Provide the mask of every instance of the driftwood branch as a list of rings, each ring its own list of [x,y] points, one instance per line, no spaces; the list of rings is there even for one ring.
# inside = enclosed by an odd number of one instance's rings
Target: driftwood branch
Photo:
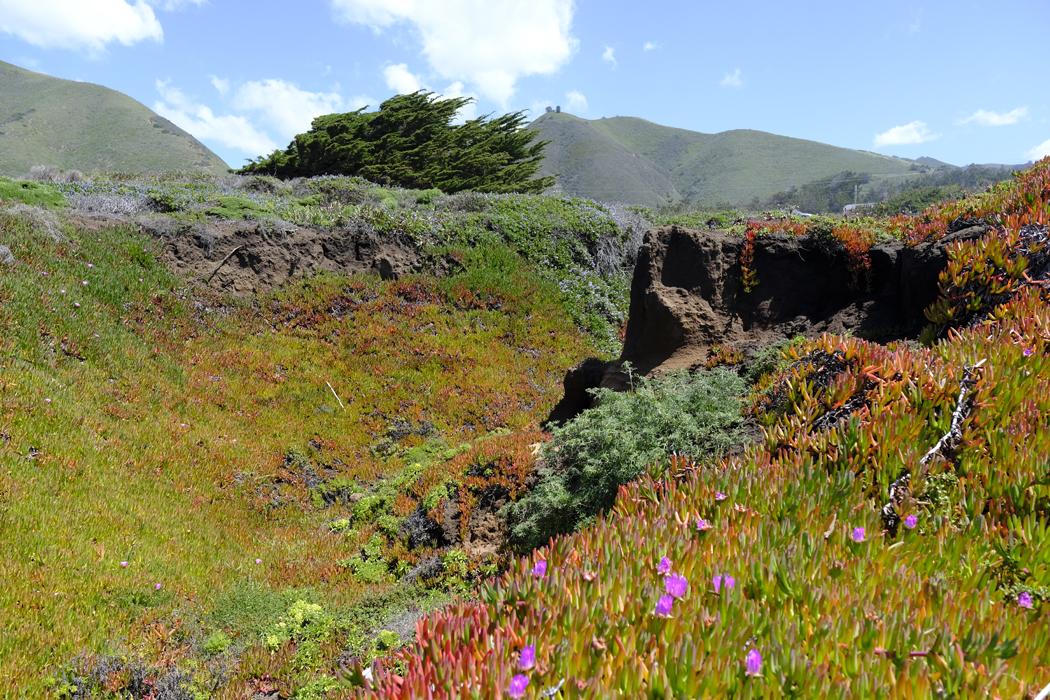
[[[925,455],[920,461],[920,469],[923,474],[935,457],[939,456],[945,460],[949,459],[962,442],[963,432],[963,425],[973,409],[972,392],[978,380],[978,370],[984,363],[984,359],[973,365],[964,366],[959,393],[949,429]],[[906,471],[888,487],[888,500],[881,510],[881,518],[886,529],[892,538],[896,536],[900,520],[898,509],[910,493],[911,470]]]
[[[209,284],[211,280],[214,276],[225,264],[236,252],[244,247],[243,244],[238,246],[225,256],[223,260],[215,267],[206,280],[206,284]]]

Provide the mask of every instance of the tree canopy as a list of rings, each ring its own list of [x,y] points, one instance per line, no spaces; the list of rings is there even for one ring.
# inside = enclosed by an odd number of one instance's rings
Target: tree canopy
[[[451,123],[459,109],[472,102],[472,98],[440,98],[432,92],[418,92],[396,96],[383,102],[378,111],[365,113],[363,108],[353,112],[324,115],[314,119],[310,131],[297,135],[285,151],[276,150],[268,156],[251,161],[238,172],[271,175],[282,178],[307,177],[325,174],[359,176],[379,184],[418,189],[436,188],[448,193],[460,191],[539,193],[554,184],[553,176],[534,178],[544,156],[543,149],[550,141],[532,142],[536,135],[523,129],[524,110],[492,119],[483,116],[458,125]]]

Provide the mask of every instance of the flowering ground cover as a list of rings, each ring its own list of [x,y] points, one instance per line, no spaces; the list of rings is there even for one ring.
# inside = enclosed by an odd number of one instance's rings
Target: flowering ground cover
[[[849,337],[796,338],[757,380],[744,408],[763,424],[763,438],[742,454],[702,463],[678,454],[652,462],[597,521],[523,556],[485,556],[438,544],[427,523],[457,510],[460,532],[487,493],[520,499],[545,436],[536,424],[557,401],[563,369],[608,347],[608,327],[579,322],[611,298],[618,271],[600,260],[627,257],[628,237],[608,208],[575,199],[424,195],[323,179],[297,192],[271,192],[273,206],[335,226],[341,217],[368,217],[386,232],[459,251],[467,272],[447,279],[319,276],[270,296],[240,303],[174,278],[159,261],[160,245],[125,225],[74,228],[0,202],[0,230],[17,263],[0,268],[0,503],[0,697],[279,698],[552,697],[1032,697],[1050,682],[1050,429],[1050,323],[1044,265],[1050,201],[1050,159],[986,193],[893,220],[803,223],[757,216],[733,224],[744,235],[780,230],[829,236],[847,247],[863,284],[863,246],[889,235],[914,243],[942,236],[967,217],[999,227],[985,238],[954,245],[925,341],[880,345]],[[261,217],[270,200],[232,189],[162,202],[171,215]],[[152,195],[62,190],[67,203],[95,195],[94,206],[145,215]],[[573,304],[580,268],[597,274],[583,304]],[[712,363],[734,365],[730,347]]]

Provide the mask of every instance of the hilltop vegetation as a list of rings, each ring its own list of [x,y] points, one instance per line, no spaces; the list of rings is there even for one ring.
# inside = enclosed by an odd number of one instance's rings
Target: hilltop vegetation
[[[574,198],[389,189],[351,178],[274,179],[172,175],[132,181],[119,177],[2,190],[0,227],[13,261],[0,264],[0,526],[16,536],[0,540],[1,696],[206,698],[469,697],[1028,697],[1050,680],[1046,611],[1050,601],[1050,425],[1050,336],[1046,286],[1050,159],[986,192],[908,216],[844,220],[700,212],[680,215],[625,211]],[[552,439],[537,426],[559,397],[563,370],[588,355],[613,356],[641,228],[663,220],[723,226],[739,236],[816,235],[840,249],[862,285],[868,247],[890,237],[913,245],[942,237],[960,221],[982,219],[996,228],[987,237],[954,245],[923,346],[828,336],[778,344],[741,372],[748,387],[724,370],[640,385]],[[239,217],[261,236],[295,235],[279,222],[342,231],[353,227],[460,261],[445,277],[318,274],[268,295],[238,301],[165,267],[167,243],[139,232],[144,222],[178,235],[204,235],[204,225]],[[503,507],[528,540],[581,527],[523,555],[487,547]],[[743,416],[763,425],[763,436],[746,451],[725,455]],[[637,412],[682,433],[652,454]],[[532,505],[568,506],[530,533]],[[708,364],[737,367],[742,355],[724,347]],[[619,476],[596,466],[621,449]],[[716,435],[679,412],[723,425]],[[14,202],[32,189],[40,207]]]
[[[22,177],[35,165],[46,164],[67,170],[94,171],[152,172],[175,170],[202,170],[218,175],[227,172],[229,166],[194,137],[130,97],[102,86],[56,78],[33,72],[0,61],[0,175]]]

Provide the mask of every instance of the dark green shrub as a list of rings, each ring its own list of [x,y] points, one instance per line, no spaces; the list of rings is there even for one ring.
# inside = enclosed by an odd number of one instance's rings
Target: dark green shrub
[[[551,536],[581,528],[613,505],[619,486],[639,477],[647,464],[673,453],[691,455],[696,461],[721,455],[743,440],[739,398],[745,390],[745,381],[729,370],[720,369],[695,375],[684,372],[671,373],[658,379],[635,378],[633,392],[620,393],[607,389],[591,389],[601,403],[557,429],[542,455],[539,484],[528,496],[508,506],[503,513],[510,517],[512,534],[524,546],[531,548],[543,545]]]

